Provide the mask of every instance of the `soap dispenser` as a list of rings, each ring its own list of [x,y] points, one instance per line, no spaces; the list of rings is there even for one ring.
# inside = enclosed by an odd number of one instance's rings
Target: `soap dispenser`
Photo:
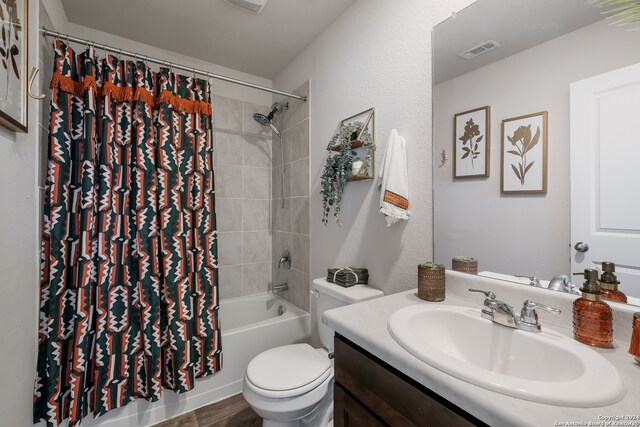
[[[624,303],[627,303],[627,298],[625,294],[618,290],[619,282],[615,274],[615,263],[606,261],[602,263],[602,273],[600,278],[600,282],[602,294],[602,299],[607,300]]]
[[[594,269],[585,269],[584,271],[585,281],[581,289],[582,297],[575,300],[573,306],[573,316],[574,338],[579,342],[596,347],[603,348],[608,348],[612,347],[613,338],[612,311],[608,304],[601,301],[601,290],[598,280],[598,271]]]

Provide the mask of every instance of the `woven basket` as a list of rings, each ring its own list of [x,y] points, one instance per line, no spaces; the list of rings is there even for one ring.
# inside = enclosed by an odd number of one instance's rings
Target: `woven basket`
[[[478,263],[477,259],[470,261],[457,260],[456,258],[452,258],[452,269],[455,271],[478,275]]]
[[[445,297],[445,268],[437,269],[431,269],[418,266],[418,297],[425,300],[435,302],[444,301]]]

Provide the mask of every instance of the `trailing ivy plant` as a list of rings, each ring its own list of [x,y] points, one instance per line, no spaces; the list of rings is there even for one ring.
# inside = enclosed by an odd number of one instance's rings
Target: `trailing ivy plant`
[[[323,207],[323,213],[322,222],[327,225],[330,212],[333,208],[336,224],[341,225],[340,212],[340,208],[344,187],[347,181],[348,174],[351,170],[353,161],[356,159],[357,153],[351,149],[351,141],[355,139],[359,134],[364,125],[361,121],[356,121],[351,123],[341,126],[339,131],[334,134],[327,148],[329,151],[326,158],[321,179],[321,192]],[[371,134],[366,128],[359,137],[364,146],[372,150],[375,148]],[[338,152],[329,150],[336,147],[340,147]]]
[[[326,226],[328,223],[328,217],[332,208],[334,211],[334,216],[338,225],[341,225],[340,212],[340,206],[347,177],[347,171],[349,171],[355,158],[355,152],[351,150],[349,145],[340,144],[340,153],[334,154],[328,154],[325,163],[321,179],[321,191],[323,206],[323,216],[322,221]]]
[[[339,144],[341,145],[345,144],[349,145],[352,140],[356,139],[365,123],[359,121],[355,121],[342,125],[340,131],[334,134],[329,144],[329,147],[334,147]],[[360,140],[365,147],[375,147],[372,136],[367,127],[360,136]]]

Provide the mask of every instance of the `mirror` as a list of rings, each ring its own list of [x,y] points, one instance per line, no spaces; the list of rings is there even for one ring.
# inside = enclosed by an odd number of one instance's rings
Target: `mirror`
[[[585,259],[585,253],[575,249],[571,227],[586,220],[581,211],[572,215],[572,190],[577,182],[571,178],[574,171],[591,168],[591,163],[572,164],[575,153],[570,156],[570,140],[577,124],[592,132],[591,120],[571,121],[570,99],[572,83],[640,63],[640,32],[609,24],[612,20],[603,20],[603,8],[596,8],[582,0],[479,0],[433,28],[434,81],[433,86],[433,131],[434,247],[435,260],[449,267],[454,256],[473,256],[479,260],[479,270],[512,275],[533,276],[547,280],[564,273],[580,286],[582,279],[570,276],[571,269]],[[546,162],[546,187],[544,191],[509,193],[501,191],[501,172],[504,140],[508,146],[513,130],[503,136],[504,123],[545,112],[547,156],[538,158]],[[445,162],[443,152],[450,157],[455,156],[454,132],[464,136],[464,129],[453,125],[455,115],[490,106],[490,116],[486,134],[487,176],[483,176],[484,171],[456,177],[453,158]],[[606,255],[598,261],[616,261],[620,289],[630,297],[629,303],[640,304],[640,267]],[[599,169],[614,171],[619,179],[637,183],[638,172],[616,167],[616,162],[628,156],[626,151]],[[630,203],[639,203],[640,195],[637,189],[615,187],[615,192]],[[632,216],[630,234],[640,241],[640,227]],[[506,156],[504,173],[513,173]],[[517,151],[527,150],[523,145],[511,142]],[[627,251],[639,263],[638,251]],[[534,122],[528,141],[535,139]],[[457,157],[455,161],[462,162],[470,160]],[[522,279],[522,283],[529,284],[530,279]],[[468,130],[473,134],[472,123]]]

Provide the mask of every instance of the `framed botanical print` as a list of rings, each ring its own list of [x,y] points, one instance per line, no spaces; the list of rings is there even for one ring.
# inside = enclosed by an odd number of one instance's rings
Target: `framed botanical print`
[[[11,130],[27,132],[27,71],[28,21],[27,0],[1,0],[0,5],[0,18],[2,27],[0,37],[0,123]]]
[[[501,136],[502,141],[501,168],[501,193],[546,193],[547,189],[547,112],[545,111],[503,120]]]
[[[479,108],[456,114],[454,117],[454,178],[489,177],[490,141],[490,107],[486,106]]]

